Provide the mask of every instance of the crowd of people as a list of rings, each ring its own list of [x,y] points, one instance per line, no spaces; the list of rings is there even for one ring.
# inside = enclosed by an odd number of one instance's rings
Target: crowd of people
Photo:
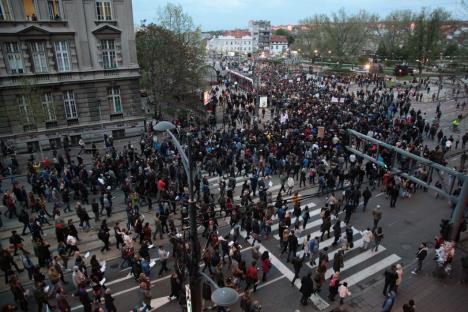
[[[196,199],[198,223],[203,226],[202,262],[217,284],[244,290],[240,305],[244,311],[254,311],[261,306],[252,299],[249,290],[255,292],[259,282],[266,282],[271,265],[268,252],[261,253],[257,247],[252,249],[253,262],[247,263],[241,251],[240,239],[245,230],[247,239],[253,237],[253,244],[271,236],[271,225],[278,220],[281,246],[301,282],[302,303],[306,305],[311,294],[320,291],[326,282],[325,273],[331,264],[335,272],[328,282],[330,301],[339,295],[341,304],[350,293],[347,284],[339,281],[345,251],[353,247],[353,232],[350,220],[364,199],[364,212],[373,190],[381,187],[390,199],[390,206],[395,207],[398,198],[407,198],[418,189],[414,183],[390,172],[391,166],[398,166],[402,171],[412,169],[422,181],[431,182],[427,167],[411,168],[411,162],[373,145],[350,139],[346,129],[352,129],[436,162],[444,163],[444,154],[456,143],[454,137],[448,136],[422,113],[411,107],[411,103],[429,84],[428,79],[421,79],[411,88],[387,88],[385,79],[374,76],[356,76],[313,75],[299,71],[289,72],[286,67],[267,65],[258,68],[262,81],[259,93],[266,95],[270,104],[270,118],[263,109],[256,113],[254,94],[243,91],[228,82],[212,91],[215,107],[223,107],[224,117],[222,126],[204,119],[188,116],[174,120],[179,141],[188,148],[194,169],[193,187]],[[27,166],[28,186],[14,181],[11,189],[4,193],[3,201],[8,219],[16,217],[23,226],[22,236],[13,231],[10,241],[11,248],[4,246],[0,259],[0,267],[20,309],[28,311],[28,295],[12,268],[21,272],[13,257],[18,254],[29,277],[34,283],[34,297],[38,306],[70,311],[67,294],[64,290],[64,271],[71,269],[75,295],[87,311],[115,311],[112,294],[105,284],[103,265],[94,255],[88,261],[80,249],[80,232],[89,230],[93,221],[99,229],[97,235],[103,244],[101,254],[111,249],[111,237],[122,254],[121,267],[128,266],[139,285],[143,310],[151,310],[151,268],[150,249],[156,246],[160,264],[159,276],[171,272],[171,298],[186,306],[183,286],[188,280],[186,269],[192,247],[183,232],[188,225],[188,180],[176,147],[170,140],[153,131],[156,119],[149,123],[137,146],[130,143],[117,151],[112,140],[106,137],[104,151],[92,147],[92,165],[84,163],[81,152],[74,159],[67,148],[64,152],[53,150],[52,160],[30,161]],[[304,242],[304,257],[298,257],[298,237],[310,218],[307,207],[301,211],[301,198],[297,189],[316,185],[320,194],[328,196],[322,212],[322,237],[308,237]],[[373,212],[374,227],[366,232],[364,250],[371,246],[376,252],[384,236],[379,223],[381,212],[377,207]],[[123,192],[127,222],[107,225],[107,221],[115,212],[113,192]],[[332,261],[328,259],[327,248],[320,250],[319,245],[324,236],[330,237],[331,228],[339,250]],[[387,169],[365,161],[345,149],[348,144],[387,164]],[[42,229],[46,225],[54,225],[58,250],[53,253]],[[172,254],[160,243],[165,236],[169,237],[174,263],[170,270],[167,265]],[[278,177],[281,188],[276,198],[270,190],[272,176]],[[301,264],[307,259],[316,268],[300,277]],[[24,250],[23,238],[29,230],[33,244],[33,251]],[[219,235],[220,220],[227,220],[231,231],[226,235]],[[144,205],[154,214],[153,220],[146,221],[141,210]],[[216,192],[207,178],[212,176],[219,177]],[[235,188],[238,176],[247,177],[240,190]],[[72,211],[72,205],[79,221],[78,226],[66,213]],[[204,284],[204,299],[211,300],[209,286]],[[468,135],[464,135],[460,147],[465,146]],[[391,298],[396,288],[384,293]],[[262,277],[258,276],[257,266],[261,267]],[[230,269],[226,272],[224,265],[227,261]],[[91,297],[86,287],[92,287]]]

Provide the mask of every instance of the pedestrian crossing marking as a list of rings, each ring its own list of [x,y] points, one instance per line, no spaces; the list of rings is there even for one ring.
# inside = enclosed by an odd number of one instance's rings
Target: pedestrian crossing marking
[[[280,260],[270,252],[269,253],[270,260],[272,264],[276,268],[290,281],[292,281],[294,277],[294,273]],[[319,296],[314,294],[309,298],[312,302],[320,311],[324,310],[329,307],[329,304],[323,299]],[[260,243],[258,243],[260,253],[263,253],[265,251],[269,251]],[[300,280],[296,280],[294,284],[296,288],[300,289],[301,284]],[[241,236],[245,239],[247,235],[246,231],[241,231]],[[251,245],[253,241],[251,237],[247,240]]]
[[[391,265],[401,260],[400,256],[393,254],[373,264],[343,280],[343,282],[347,282],[349,287],[350,287],[375,274],[382,270],[387,268]]]
[[[373,250],[368,250],[357,255],[349,259],[344,261],[344,266],[340,270],[340,272],[343,272],[357,265],[366,261],[379,254],[385,250],[386,249],[381,246],[380,246],[377,252],[371,251]],[[325,278],[328,279],[332,276],[334,272],[333,268],[329,268],[326,273]],[[356,244],[354,248],[358,247],[356,246]],[[345,254],[345,259],[346,257],[346,252]]]

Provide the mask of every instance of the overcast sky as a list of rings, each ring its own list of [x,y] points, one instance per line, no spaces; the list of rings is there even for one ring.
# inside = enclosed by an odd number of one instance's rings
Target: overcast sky
[[[461,0],[176,0],[172,1],[160,0],[133,0],[134,22],[138,25],[144,19],[148,22],[155,21],[158,7],[163,6],[168,2],[182,5],[185,12],[192,16],[195,24],[201,26],[203,31],[240,28],[246,28],[249,20],[254,19],[263,19],[270,20],[273,25],[296,24],[299,20],[317,13],[328,13],[336,11],[343,7],[349,12],[355,12],[362,9],[384,16],[395,9],[409,9],[417,12],[423,7],[431,8],[443,7],[458,18],[463,18]],[[467,13],[465,10],[465,19]]]

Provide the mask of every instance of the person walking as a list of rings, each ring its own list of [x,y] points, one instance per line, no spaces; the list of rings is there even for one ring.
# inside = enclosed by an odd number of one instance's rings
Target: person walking
[[[246,281],[246,286],[244,290],[245,291],[247,291],[253,284],[253,292],[256,292],[258,280],[258,272],[256,266],[256,261],[252,261],[251,264],[247,270],[246,275],[245,273]]]
[[[395,206],[397,199],[399,195],[399,187],[395,185],[394,185],[390,188],[389,192],[390,198],[390,207],[395,208]]]
[[[373,233],[374,239],[374,247],[373,249],[376,253],[378,250],[378,248],[384,236],[383,232],[382,227],[378,227],[376,231]]]
[[[122,247],[124,246],[123,235],[122,229],[120,227],[120,223],[118,222],[116,222],[114,228],[114,233],[116,241],[116,248],[119,249],[121,249],[118,247],[122,246]]]
[[[427,244],[424,242],[422,242],[416,254],[417,262],[417,268],[413,271],[411,273],[416,275],[417,274],[422,270],[422,266],[423,262],[426,257],[428,253],[428,251]]]
[[[350,291],[349,291],[347,282],[344,282],[340,287],[339,285],[338,291],[340,298],[340,305],[343,305],[344,303],[344,299],[352,294],[351,293]]]
[[[381,205],[377,205],[375,209],[374,208],[372,212],[373,220],[373,230],[375,230],[377,228],[378,224],[380,221],[382,217]]]
[[[303,211],[301,216],[303,221],[303,230],[305,230],[309,219],[310,219],[309,207],[307,206],[306,206]]]
[[[112,293],[110,289],[108,289],[105,291],[104,300],[106,311],[107,312],[117,312],[117,309],[114,303],[114,299],[115,300],[112,295]]]
[[[395,285],[395,292],[398,292],[399,286],[401,285],[403,277],[403,268],[401,264],[397,264],[396,267],[397,279]]]
[[[267,275],[270,270],[272,265],[270,260],[268,251],[265,250],[262,254],[260,259],[262,268],[262,282],[266,282],[267,280]]]
[[[386,297],[382,306],[382,312],[391,312],[392,309],[395,301],[395,293],[394,291],[390,291]]]
[[[100,229],[98,233],[98,237],[104,244],[104,245],[101,249],[101,254],[104,250],[109,251],[110,249],[109,244],[110,246],[109,238],[110,236],[109,231],[110,231],[107,225],[106,220],[107,219],[102,220],[102,221]]]
[[[164,272],[168,272],[169,270],[167,267],[167,263],[170,253],[169,251],[165,250],[163,246],[162,245],[158,247],[158,252],[161,264],[161,268],[158,274],[159,277],[161,277],[163,273]]]
[[[291,195],[295,184],[295,182],[292,176],[289,176],[287,180],[287,183],[288,189],[286,193],[289,195]]]
[[[354,208],[354,206],[350,203],[352,202],[348,202],[347,204],[346,202],[344,209],[345,213],[345,217],[344,222],[347,224],[349,224]]]
[[[340,285],[340,272],[336,272],[331,276],[329,286],[329,294],[328,298],[332,301],[335,301],[335,298],[338,293],[338,289]]]
[[[341,230],[341,220],[339,219],[337,219],[333,227],[334,237],[334,243],[333,241],[332,246],[336,246],[337,245],[339,240],[341,236],[342,231]]]
[[[344,249],[342,248],[340,248],[335,254],[334,256],[333,267],[334,272],[340,272],[341,269],[344,265]]]
[[[91,312],[92,310],[92,302],[90,297],[87,291],[85,283],[81,283],[79,287],[78,293],[78,297],[80,302],[83,306],[84,311],[87,312]]]
[[[304,260],[304,256],[300,258],[295,255],[294,255],[291,262],[292,262],[294,269],[294,276],[292,282],[291,280],[291,284],[294,288],[294,284],[295,280],[299,278],[300,271],[303,265]]]
[[[393,265],[391,267],[386,269],[384,273],[385,278],[385,282],[383,290],[383,295],[387,297],[388,292],[386,291],[392,292],[395,290],[396,282],[398,275],[396,272],[396,267],[397,266]]]
[[[243,295],[241,296],[240,301],[240,306],[243,312],[251,312],[252,310],[253,305],[251,297],[249,291],[245,291]]]
[[[330,238],[331,219],[330,213],[326,214],[322,220],[321,231],[321,236],[320,238],[322,241],[325,234],[326,232],[327,234],[327,238]]]
[[[309,250],[311,254],[310,263],[310,265],[314,265],[316,264],[315,260],[317,257],[319,253],[319,239],[318,237],[314,237],[316,238],[310,240],[309,245]]]
[[[404,304],[403,307],[403,312],[415,312],[415,301],[412,299],[410,299],[409,302]]]
[[[71,311],[71,307],[69,303],[67,298],[66,293],[63,287],[59,287],[57,290],[56,297],[57,306],[61,312],[69,312]]]
[[[366,187],[362,194],[363,198],[363,212],[365,212],[370,198],[371,198],[372,194],[368,187]]]
[[[300,291],[302,294],[301,300],[301,304],[305,306],[308,305],[308,301],[310,296],[314,293],[314,284],[312,278],[312,272],[309,272],[308,274],[301,279],[301,284]]]
[[[14,274],[11,277],[9,284],[10,285],[10,289],[13,295],[14,301],[18,304],[22,311],[28,311],[28,302],[25,294],[25,290],[18,277]]]
[[[370,244],[373,239],[374,236],[372,232],[368,227],[367,229],[362,232],[363,245],[362,248],[365,251],[369,248]]]
[[[345,231],[346,239],[346,249],[352,249],[354,247],[353,240],[354,233],[352,228],[351,225],[348,225]]]
[[[288,238],[288,253],[287,262],[289,262],[291,257],[291,255],[296,256],[297,252],[298,244],[298,240],[293,230],[291,233]]]

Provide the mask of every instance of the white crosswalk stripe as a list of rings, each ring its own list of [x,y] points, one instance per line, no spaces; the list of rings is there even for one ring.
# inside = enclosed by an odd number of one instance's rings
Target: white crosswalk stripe
[[[379,254],[385,250],[385,248],[381,246],[378,250],[377,252],[370,250],[360,253],[360,254],[349,259],[344,261],[343,266],[344,267],[340,269],[340,273],[350,269],[355,266],[366,261],[371,258]],[[328,279],[332,276],[334,272],[333,268],[329,268],[326,273],[325,278]],[[358,247],[355,243],[354,248]],[[362,245],[362,240],[361,242],[361,247]],[[346,259],[346,254],[345,257]],[[329,258],[332,259],[334,258]]]
[[[387,268],[391,265],[401,260],[401,257],[395,254],[393,254],[375,263],[356,273],[349,277],[344,279],[343,282],[347,282],[349,287],[350,287],[358,283],[375,274],[379,273],[383,270]]]
[[[349,287],[353,286],[376,274],[381,276],[382,271],[402,259],[398,255],[389,253],[385,247],[380,245],[377,252],[371,250],[361,251],[364,242],[361,231],[352,226],[353,232],[353,239],[354,245],[352,249],[345,251],[343,267],[340,269],[342,282],[347,282]],[[308,205],[311,218],[304,229],[300,225],[300,230],[295,233],[298,235],[298,245],[300,249],[296,254],[300,259],[304,254],[302,247],[308,234],[312,238],[321,236],[320,226],[322,225],[322,220],[320,217],[320,210],[314,202],[302,200],[301,211]],[[332,220],[332,227],[330,230],[330,237],[320,241],[319,250],[323,251],[327,247],[331,249],[327,254],[330,262],[325,275],[326,280],[330,279],[334,272],[333,267],[333,260],[335,255],[341,247],[346,239],[345,232],[346,224],[341,222],[342,232],[339,244],[333,246],[334,239],[333,234],[333,228],[334,220]],[[273,263],[275,267],[291,281],[294,275],[293,271],[275,256]],[[323,310],[329,306],[327,301],[323,299],[320,295],[314,295],[310,299],[319,310]],[[274,223],[271,227],[273,236],[276,240],[280,239],[278,232],[279,228],[279,220],[274,217]],[[311,269],[315,269],[318,265],[311,265],[306,260],[306,265]],[[300,281],[296,279],[295,286],[300,288]],[[296,223],[296,217],[291,219],[291,224]],[[289,208],[287,212],[293,212],[294,208]],[[252,243],[253,239],[251,237],[248,243]],[[263,245],[261,245],[261,251],[265,250]],[[245,238],[246,234],[244,230],[242,234]],[[278,185],[277,190],[282,186]],[[301,221],[303,217],[299,217]],[[316,209],[310,209],[316,207]]]

